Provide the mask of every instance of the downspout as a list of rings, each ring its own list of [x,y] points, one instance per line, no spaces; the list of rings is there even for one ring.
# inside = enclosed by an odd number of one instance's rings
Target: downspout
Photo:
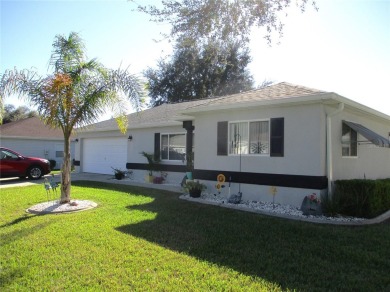
[[[338,108],[334,111],[328,114],[327,115],[327,120],[326,133],[327,137],[326,142],[327,140],[327,145],[326,149],[327,151],[326,155],[327,159],[327,167],[328,187],[328,196],[331,196],[332,194],[333,171],[332,147],[331,123],[332,117],[338,114],[343,111],[344,107],[344,103],[339,103]]]

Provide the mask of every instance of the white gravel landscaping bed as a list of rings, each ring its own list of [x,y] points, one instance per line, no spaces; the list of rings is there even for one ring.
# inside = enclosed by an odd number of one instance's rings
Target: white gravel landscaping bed
[[[323,215],[321,216],[303,215],[302,211],[298,207],[289,205],[274,204],[271,202],[242,201],[238,204],[232,204],[227,202],[226,196],[203,193],[200,198],[193,198],[186,194],[181,195],[180,198],[190,201],[209,204],[235,209],[236,209],[258,213],[285,218],[297,220],[307,221],[320,223],[347,224],[363,224],[367,219],[363,218],[347,217],[340,216],[338,217],[328,217]]]
[[[73,200],[72,199],[70,203],[60,204],[57,200],[55,201],[50,201],[38,204],[31,207],[26,210],[27,212],[35,214],[39,214],[60,213],[66,213],[73,212],[82,211],[94,208],[98,205],[97,204],[91,201],[87,200]]]

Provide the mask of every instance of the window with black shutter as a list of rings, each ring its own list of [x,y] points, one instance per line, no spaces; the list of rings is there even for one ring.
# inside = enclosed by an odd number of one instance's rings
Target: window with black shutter
[[[155,133],[154,142],[154,159],[157,161],[161,160],[160,159],[160,133]]]
[[[275,157],[283,157],[284,155],[284,118],[272,118],[271,120],[271,124],[270,145],[270,156]]]
[[[284,118],[273,118],[269,120],[239,121],[241,122],[218,122],[217,127],[217,155],[239,154],[248,155],[269,155],[273,157],[284,157]]]
[[[228,122],[226,121],[222,122],[218,122],[217,127],[217,155],[220,156],[224,156],[228,155]]]

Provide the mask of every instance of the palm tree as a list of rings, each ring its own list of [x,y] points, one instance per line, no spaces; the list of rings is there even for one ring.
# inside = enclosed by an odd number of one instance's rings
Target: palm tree
[[[36,106],[40,116],[45,123],[53,127],[62,129],[64,136],[64,160],[62,170],[61,198],[60,203],[70,202],[71,178],[71,168],[70,145],[71,136],[75,128],[87,125],[97,121],[100,116],[108,109],[113,110],[121,133],[126,133],[127,122],[125,101],[130,100],[135,109],[139,110],[145,93],[140,81],[126,70],[119,69],[115,70],[108,69],[103,66],[95,59],[86,60],[84,42],[77,33],[72,32],[68,37],[57,35],[53,43],[53,48],[49,66],[55,71],[46,77],[42,77],[32,70],[8,70],[0,76],[0,101],[7,95],[15,93],[20,96],[26,96],[32,105]]]

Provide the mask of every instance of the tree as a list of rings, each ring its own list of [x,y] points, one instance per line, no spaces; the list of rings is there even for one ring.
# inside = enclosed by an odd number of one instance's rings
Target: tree
[[[162,6],[158,7],[154,5],[150,5],[146,6],[138,5],[138,10],[149,14],[154,22],[168,22],[172,27],[169,37],[175,39],[189,39],[196,43],[202,40],[211,39],[225,40],[238,37],[246,43],[249,39],[249,35],[253,27],[265,27],[267,32],[265,37],[270,44],[271,42],[271,33],[276,30],[281,36],[283,28],[283,24],[280,19],[281,12],[285,11],[291,6],[291,2],[295,2],[300,8],[302,12],[305,11],[308,1],[317,9],[315,1],[311,0],[298,0],[294,1],[288,0],[184,0],[166,0],[161,2]]]
[[[112,109],[116,115],[119,128],[124,134],[128,125],[125,113],[126,106],[124,106],[126,100],[130,100],[138,110],[143,97],[143,88],[139,80],[127,71],[120,68],[116,70],[107,69],[95,59],[87,60],[85,54],[85,49],[83,41],[77,33],[71,32],[68,37],[57,35],[53,43],[53,48],[49,64],[55,72],[45,77],[39,76],[37,72],[29,70],[18,71],[17,69],[5,71],[0,80],[0,98],[16,92],[20,96],[26,95],[32,105],[36,106],[39,114],[45,123],[53,127],[62,129],[64,136],[64,159],[62,171],[61,192],[61,203],[70,202],[71,178],[70,137],[76,127],[84,126],[97,121],[100,115],[108,108]]]
[[[156,106],[165,103],[179,102],[205,98],[212,96],[218,96],[235,93],[251,89],[253,84],[253,79],[246,68],[251,60],[248,49],[244,47],[242,50],[240,42],[218,42],[214,41],[205,45],[201,45],[188,46],[182,43],[178,44],[171,59],[167,61],[160,59],[157,70],[150,68],[145,71],[145,76],[148,81],[149,92],[152,106]]]
[[[38,116],[38,113],[34,110],[30,110],[28,107],[24,106],[20,106],[16,109],[15,106],[11,104],[7,104],[4,106],[4,110],[3,123],[4,124],[24,119]]]

